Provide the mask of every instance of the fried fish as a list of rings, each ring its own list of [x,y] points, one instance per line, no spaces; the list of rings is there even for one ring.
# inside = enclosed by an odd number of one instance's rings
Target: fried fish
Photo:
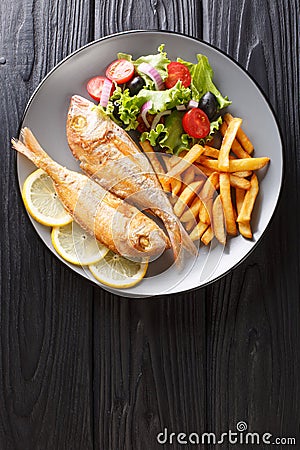
[[[115,123],[104,113],[91,102],[75,94],[71,100],[67,120],[67,136],[69,145],[73,154],[80,162],[81,169],[103,187],[111,192],[142,209],[150,210],[163,221],[169,236],[175,259],[179,256],[182,247],[186,248],[192,254],[197,255],[196,247],[174,214],[172,207],[158,180],[148,159],[124,130]]]
[[[78,224],[111,250],[127,258],[146,259],[159,256],[165,249],[170,247],[168,238],[156,223],[132,205],[106,190],[85,175],[69,170],[52,160],[48,154],[43,150],[29,128],[23,128],[22,133],[24,144],[20,141],[13,139],[12,144],[17,151],[24,155],[38,167],[42,169],[52,178],[57,195],[68,212]]]

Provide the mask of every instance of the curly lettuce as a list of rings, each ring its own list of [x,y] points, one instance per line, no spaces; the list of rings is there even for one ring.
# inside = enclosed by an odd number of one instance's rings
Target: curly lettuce
[[[185,61],[180,58],[177,58],[177,61],[185,65],[189,69],[191,76],[192,80],[191,85],[192,97],[194,101],[199,101],[206,92],[210,92],[215,95],[219,104],[220,109],[225,108],[231,104],[227,97],[223,97],[222,95],[213,82],[213,78],[214,74],[207,57],[201,54],[197,54],[197,58],[198,62],[195,64]]]

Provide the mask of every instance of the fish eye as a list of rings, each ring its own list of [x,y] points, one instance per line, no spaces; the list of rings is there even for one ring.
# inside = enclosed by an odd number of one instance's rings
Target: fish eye
[[[79,115],[74,117],[73,118],[71,124],[72,127],[76,129],[80,129],[84,128],[87,124],[87,122],[86,118],[81,115]]]

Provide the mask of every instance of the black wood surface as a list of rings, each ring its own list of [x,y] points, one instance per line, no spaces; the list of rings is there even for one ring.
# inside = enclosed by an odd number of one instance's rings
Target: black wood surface
[[[0,79],[1,211],[0,346],[1,356],[0,391],[0,450],[7,450],[130,450],[163,448],[156,440],[156,435],[165,427],[174,432],[225,432],[243,420],[251,431],[270,432],[275,436],[298,437],[299,448],[300,387],[299,334],[299,182],[300,177],[299,94],[299,26],[300,6],[298,0],[134,0],[3,0],[0,4],[0,59]],[[16,135],[25,105],[37,84],[55,64],[75,49],[96,38],[118,31],[150,28],[180,31],[205,40],[224,50],[241,63],[259,83],[276,111],[283,134],[286,178],[279,206],[267,233],[251,256],[230,274],[212,285],[185,295],[175,295],[152,299],[130,300],[112,295],[92,285],[69,270],[49,252],[38,238],[25,213],[16,179],[15,156],[10,149],[9,138]],[[197,448],[175,444],[166,448]],[[214,448],[243,448],[228,444]],[[282,444],[274,448],[288,448]]]

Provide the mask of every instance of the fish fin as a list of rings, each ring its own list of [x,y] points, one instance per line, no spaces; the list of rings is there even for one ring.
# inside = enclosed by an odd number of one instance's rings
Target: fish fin
[[[198,250],[189,235],[183,227],[181,223],[180,224],[181,232],[182,236],[182,240],[183,246],[188,252],[194,256],[197,256],[198,254]]]
[[[43,168],[43,163],[41,157],[43,155],[41,155],[33,149],[29,147],[19,140],[14,138],[12,138],[11,142],[14,149],[25,156],[31,161],[39,168]]]
[[[197,249],[195,245],[183,227],[182,224],[171,215],[160,210],[152,209],[155,215],[157,215],[163,222],[167,230],[170,240],[175,260],[180,263],[180,261],[182,254],[182,247],[186,249],[190,253],[195,256],[197,256]]]
[[[52,169],[59,167],[59,165],[51,159],[49,155],[44,151],[38,142],[29,128],[23,128],[21,131],[21,135],[24,141],[24,143],[19,140],[13,138],[11,142],[12,142],[13,148],[25,156],[37,166],[47,172],[53,179],[55,182],[55,170]]]

